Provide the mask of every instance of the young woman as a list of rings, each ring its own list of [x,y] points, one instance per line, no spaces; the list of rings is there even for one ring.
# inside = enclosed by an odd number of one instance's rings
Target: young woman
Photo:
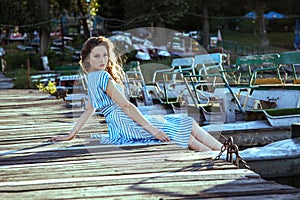
[[[200,151],[217,150],[221,149],[222,144],[203,129],[190,117],[175,114],[159,116],[149,115],[143,116],[137,108],[133,104],[128,101],[123,92],[122,75],[122,68],[117,64],[115,55],[113,51],[113,46],[109,39],[100,36],[89,38],[85,43],[81,51],[81,59],[80,63],[84,72],[88,74],[88,92],[89,98],[85,111],[81,116],[71,131],[68,135],[54,137],[48,140],[51,142],[69,140],[73,139],[80,130],[97,109],[105,116],[108,126],[108,134],[101,135],[100,144],[113,144],[118,145],[138,143],[152,143],[173,141],[177,144],[190,149]]]

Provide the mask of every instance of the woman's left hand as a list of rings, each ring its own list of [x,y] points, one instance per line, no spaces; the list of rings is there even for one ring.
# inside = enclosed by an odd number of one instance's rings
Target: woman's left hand
[[[72,136],[68,135],[57,135],[59,136],[55,136],[49,139],[48,138],[48,142],[52,142],[65,141],[72,140],[74,136],[70,135]]]

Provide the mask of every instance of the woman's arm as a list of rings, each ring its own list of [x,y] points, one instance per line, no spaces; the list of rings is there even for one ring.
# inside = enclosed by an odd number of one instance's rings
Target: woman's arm
[[[138,109],[133,104],[128,101],[124,95],[120,92],[111,79],[109,79],[107,87],[106,92],[112,99],[115,103],[116,102],[119,106],[127,115],[129,117],[140,125],[145,129],[150,132],[153,136],[160,140],[165,142],[170,141],[168,135],[163,132],[155,127],[146,119],[144,117]]]
[[[76,135],[86,123],[90,117],[94,114],[95,110],[92,105],[89,99],[86,105],[84,113],[82,114],[73,128],[71,132],[67,135],[61,135],[53,137],[48,140],[49,142],[64,141],[73,139]]]

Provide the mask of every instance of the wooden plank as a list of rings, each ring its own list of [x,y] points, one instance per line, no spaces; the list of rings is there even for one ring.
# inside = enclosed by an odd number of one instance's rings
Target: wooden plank
[[[259,179],[256,181],[253,179],[242,179],[245,174],[245,170],[228,170],[216,171],[210,170],[212,171],[207,171],[181,172],[157,173],[133,174],[118,175],[98,176],[94,176],[91,172],[90,176],[80,176],[69,178],[63,178],[42,179],[34,180],[18,181],[14,181],[4,182],[0,183],[1,191],[25,189],[27,187],[38,189],[45,188],[49,188],[49,185],[65,184],[70,185],[68,184],[82,185],[89,186],[89,184],[94,185],[96,184],[100,186],[105,185],[126,184],[134,182],[149,183],[168,183],[172,180],[176,180],[176,182],[181,182],[186,181],[188,182],[200,180],[204,182],[209,181],[211,185],[215,181],[233,181],[230,179],[234,178],[233,173],[235,177],[239,177],[243,180],[248,182],[248,184],[251,182],[265,182],[263,179]],[[249,171],[248,174],[252,174],[254,173]],[[282,186],[285,188],[287,186]]]
[[[184,182],[177,182],[172,179],[170,181],[149,183],[148,180],[156,179],[157,175],[153,176],[145,176],[143,180],[134,183],[126,184],[128,183],[122,184],[116,183],[111,185],[111,184],[106,185],[106,184],[87,187],[63,188],[53,188],[49,191],[45,190],[39,190],[39,189],[27,192],[25,197],[38,195],[43,197],[45,195],[50,193],[54,198],[59,195],[65,198],[92,197],[114,197],[120,197],[128,195],[138,195],[145,194],[170,196],[191,197],[202,197],[200,198],[217,197],[246,196],[252,193],[254,195],[263,195],[270,194],[270,192],[274,192],[276,194],[290,194],[298,191],[288,186],[281,185],[277,184],[275,188],[273,183],[267,182],[250,182],[253,180],[228,180],[208,181],[210,180],[201,181],[197,180]],[[112,181],[116,180],[112,177],[108,178]],[[23,190],[20,194],[20,196],[24,194]],[[125,180],[130,179],[126,176]]]
[[[179,175],[173,175],[175,176],[163,177],[152,177],[147,179],[139,178],[140,177],[134,178],[119,179],[99,180],[84,181],[76,182],[71,182],[67,184],[63,183],[42,183],[34,184],[14,185],[11,181],[9,185],[5,185],[1,186],[0,193],[9,192],[20,192],[38,190],[46,190],[61,189],[67,188],[90,187],[95,187],[112,186],[119,185],[148,184],[165,184],[165,186],[169,185],[173,182],[176,183],[172,186],[179,188],[182,183],[188,182],[192,183],[191,187],[195,187],[193,182],[199,182],[199,177],[197,175],[193,176],[189,175],[185,176]],[[236,180],[228,178],[221,180],[216,176],[214,181],[214,175],[212,179],[204,179],[200,180],[201,184],[203,184],[208,181],[212,185],[215,180],[218,181],[218,184],[222,184],[235,181]],[[265,184],[259,179],[255,180],[253,179],[239,179],[240,183],[247,184]]]
[[[33,170],[31,171],[38,173],[46,168],[50,171],[53,169],[56,171],[66,171],[64,170],[57,169],[57,167],[53,167],[53,165],[61,167],[68,169],[68,167],[75,168],[78,166],[79,168],[83,165],[87,167],[92,167],[87,171],[94,169],[94,166],[97,170],[97,165],[102,166],[108,166],[119,171],[136,170],[144,169],[145,171],[150,170],[164,171],[168,168],[169,169],[177,170],[181,169],[186,171],[191,169],[196,170],[202,170],[225,169],[236,169],[236,167],[230,164],[226,164],[223,162],[209,159],[205,160],[199,160],[196,164],[194,161],[190,161],[174,162],[164,161],[163,158],[149,155],[149,158],[143,157],[139,157],[135,156],[127,160],[125,157],[121,158],[117,157],[113,158],[106,158],[100,159],[95,156],[81,156],[80,158],[76,157],[76,162],[72,162],[72,158],[68,159],[51,159],[44,162],[36,162],[35,160],[31,160],[27,163],[23,161],[19,163],[13,164],[3,164],[0,169],[1,169],[1,174],[7,176],[10,174],[13,176],[17,175],[22,172],[23,169],[30,168]],[[79,172],[84,173],[84,169]],[[158,167],[163,169],[155,169]],[[21,176],[25,176],[23,173]]]
[[[77,137],[73,141],[54,143],[45,142],[52,136],[63,133],[67,134],[71,129],[77,117],[73,118],[72,114],[78,115],[83,111],[79,109],[66,108],[61,100],[50,98],[34,90],[9,90],[6,92],[0,91],[0,191],[1,199],[54,199],[85,199],[89,198],[114,199],[187,199],[213,198],[247,199],[268,198],[297,199],[300,195],[299,189],[261,179],[259,175],[249,170],[243,169],[238,169],[233,165],[222,160],[212,160],[218,152],[195,152],[184,149],[172,143],[126,146],[119,147],[112,145],[98,145],[98,141],[89,139],[89,135],[93,133],[107,133],[107,125],[99,122],[105,119],[98,116],[93,117]]]
[[[142,174],[151,173],[159,173],[180,172],[188,172],[189,168],[184,167],[192,164],[186,162],[178,164],[159,164],[155,166],[148,166],[156,163],[154,162],[144,162],[143,164],[133,165],[132,163],[122,164],[120,162],[118,166],[117,163],[113,165],[102,163],[97,163],[98,165],[92,162],[86,163],[78,163],[74,165],[65,165],[58,164],[59,167],[63,167],[66,169],[62,169],[55,167],[51,166],[47,166],[47,172],[45,172],[45,168],[30,168],[32,167],[24,168],[15,168],[18,170],[5,170],[1,169],[1,175],[5,176],[4,182],[15,182],[24,180],[28,181],[31,180],[35,180],[38,176],[40,180],[41,179],[48,179],[46,178],[55,179],[67,179],[70,177],[89,177],[92,173],[94,177],[96,176],[109,176],[127,174],[136,174],[142,171]],[[201,166],[193,166],[193,169],[198,171],[229,170],[235,168],[231,165],[224,165],[224,163],[217,163],[213,165],[208,164]],[[249,172],[248,176],[259,178],[259,176]],[[247,173],[243,171],[243,175],[244,177]],[[236,176],[237,176],[237,173],[232,173]],[[221,175],[217,178],[220,179]],[[162,168],[157,170],[156,168]],[[25,175],[21,173],[27,173]],[[109,168],[105,167],[109,166]]]

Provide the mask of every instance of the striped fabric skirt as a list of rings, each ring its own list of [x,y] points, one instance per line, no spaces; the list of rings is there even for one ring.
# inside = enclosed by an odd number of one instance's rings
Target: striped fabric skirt
[[[160,143],[161,141],[157,139],[151,134],[138,124],[126,115],[121,108],[116,105],[112,105],[101,110],[105,117],[108,125],[108,134],[102,134],[100,138],[100,144],[128,145],[129,144],[156,143]],[[189,117],[185,115],[177,114],[170,114],[168,115],[144,115],[145,118],[156,127],[166,133],[170,137],[171,141],[187,149],[192,127],[193,118]]]

